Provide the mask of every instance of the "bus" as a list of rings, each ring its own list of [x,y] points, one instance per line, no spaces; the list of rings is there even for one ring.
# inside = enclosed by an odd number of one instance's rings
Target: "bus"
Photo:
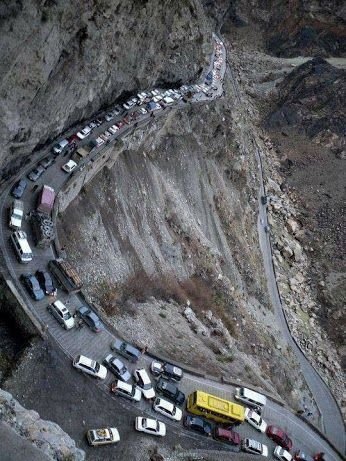
[[[211,419],[217,422],[233,424],[241,424],[245,418],[245,408],[241,405],[238,404],[201,391],[196,391],[189,395],[187,402],[187,410],[191,413]]]

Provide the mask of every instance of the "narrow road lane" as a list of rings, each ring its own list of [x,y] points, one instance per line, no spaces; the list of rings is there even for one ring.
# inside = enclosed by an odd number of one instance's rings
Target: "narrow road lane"
[[[265,196],[264,173],[260,150],[252,134],[244,131],[244,136],[248,136],[249,144],[254,146],[254,154],[256,158],[256,162],[259,166],[259,177],[260,187],[258,195],[258,204],[259,208],[258,221],[258,231],[260,246],[262,254],[267,283],[268,290],[278,323],[281,327],[281,331],[283,336],[293,351],[300,364],[302,372],[321,414],[322,420],[323,430],[330,441],[339,449],[341,453],[345,453],[345,428],[342,416],[338,405],[329,388],[305,356],[292,337],[289,328],[284,312],[276,281],[274,270],[272,251],[269,234],[265,232],[265,226],[268,226],[267,210],[265,205],[261,204],[261,196]],[[240,106],[242,106],[241,95],[239,90],[238,83],[233,74],[230,61],[227,59],[227,65],[228,72],[235,94]]]

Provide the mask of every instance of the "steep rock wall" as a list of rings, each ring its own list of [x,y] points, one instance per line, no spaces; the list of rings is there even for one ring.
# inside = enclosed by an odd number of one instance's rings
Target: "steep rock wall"
[[[124,98],[130,93],[159,84],[187,82],[199,75],[211,46],[211,34],[207,30],[203,10],[197,0],[155,0],[145,1],[131,0],[124,2],[117,0],[59,1],[49,0],[42,2],[31,0],[6,3],[0,6],[0,32],[2,39],[0,45],[0,104],[2,109],[0,115],[0,137],[2,144],[0,154],[0,165],[4,166],[23,156],[27,156],[36,145],[56,136],[65,128],[89,116],[102,106],[108,106],[117,98]]]

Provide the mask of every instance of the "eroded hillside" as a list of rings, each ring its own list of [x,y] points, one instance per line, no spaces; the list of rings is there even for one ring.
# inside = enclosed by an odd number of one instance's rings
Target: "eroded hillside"
[[[129,148],[121,154],[112,170],[106,170],[85,187],[84,192],[69,206],[59,223],[60,239],[68,254],[82,273],[90,299],[106,312],[119,331],[130,340],[175,359],[213,373],[235,378],[240,377],[286,396],[297,403],[300,398],[293,392],[293,379],[299,381],[304,394],[304,385],[298,374],[286,370],[297,369],[289,349],[280,339],[268,298],[257,234],[257,205],[258,184],[256,159],[248,154],[249,140],[243,133],[242,116],[235,110],[231,87],[226,83],[226,98],[208,104],[171,112],[165,119],[154,121],[144,130],[138,130],[131,139]]]

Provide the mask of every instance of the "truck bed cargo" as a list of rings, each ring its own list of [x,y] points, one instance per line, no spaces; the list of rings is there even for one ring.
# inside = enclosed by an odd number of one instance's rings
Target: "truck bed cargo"
[[[41,248],[49,247],[55,237],[55,233],[54,224],[50,217],[45,214],[41,213],[33,213],[30,221],[32,228],[34,241],[35,245]]]
[[[83,285],[81,279],[76,271],[67,260],[61,258],[49,261],[48,267],[51,272],[62,286],[68,293],[71,293],[80,291]]]

